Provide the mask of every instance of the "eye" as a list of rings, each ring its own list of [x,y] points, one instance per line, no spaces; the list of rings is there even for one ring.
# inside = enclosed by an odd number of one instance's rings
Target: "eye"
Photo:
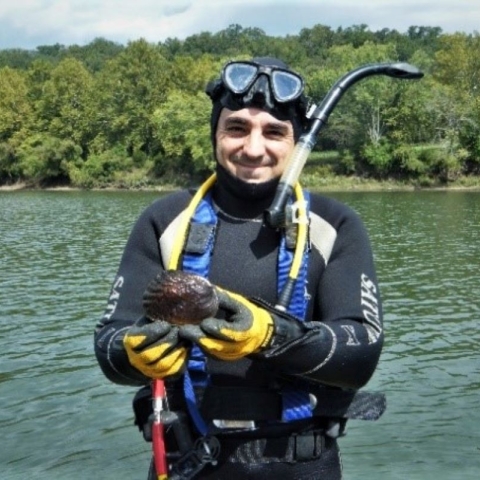
[[[229,134],[229,135],[238,136],[244,135],[246,133],[247,129],[245,125],[241,123],[230,123],[225,126],[225,132]]]
[[[265,130],[265,135],[271,138],[278,138],[280,139],[285,137],[286,135],[285,130],[280,128],[275,127],[271,127]]]
[[[239,125],[231,125],[227,127],[226,130],[230,132],[243,131],[244,129],[244,127]]]

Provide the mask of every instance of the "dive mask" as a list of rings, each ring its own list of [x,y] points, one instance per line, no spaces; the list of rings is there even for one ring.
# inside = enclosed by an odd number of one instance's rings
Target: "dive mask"
[[[207,85],[206,92],[211,99],[213,104],[211,119],[211,130],[212,140],[215,145],[215,135],[218,119],[222,108],[227,108],[233,111],[251,107],[258,108],[266,111],[280,120],[288,120],[292,122],[296,141],[304,129],[308,120],[306,116],[308,101],[304,94],[304,81],[300,75],[288,69],[287,65],[280,60],[268,57],[259,57],[248,61],[231,61],[224,65],[220,78],[212,81]]]
[[[268,93],[272,94],[276,102],[281,103],[285,103],[290,102],[298,98],[302,93],[304,89],[304,83],[302,78],[295,73],[279,67],[262,65],[246,61],[234,61],[226,64],[222,72],[222,79],[225,86],[233,93],[237,95],[242,95],[248,92],[245,98],[245,103],[248,103],[248,97],[253,97],[257,92],[261,92],[268,98]],[[271,103],[271,99],[266,98],[266,104]]]

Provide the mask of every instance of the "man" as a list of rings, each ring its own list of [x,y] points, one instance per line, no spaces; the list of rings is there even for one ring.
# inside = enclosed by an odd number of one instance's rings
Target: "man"
[[[175,428],[166,428],[166,445],[173,474],[189,478],[183,436],[204,439],[215,437],[220,452],[214,462],[198,462],[190,470],[197,479],[341,479],[341,464],[337,442],[348,418],[376,419],[381,413],[383,399],[374,395],[360,398],[357,391],[367,383],[376,368],[383,342],[381,307],[372,253],[365,228],[355,212],[331,198],[306,193],[298,185],[289,208],[304,208],[303,218],[282,228],[272,228],[265,219],[291,151],[308,124],[302,78],[276,58],[257,58],[249,62],[229,62],[219,78],[206,89],[213,102],[211,120],[212,142],[217,163],[216,172],[197,192],[181,191],[161,198],[145,210],[131,232],[113,287],[108,308],[95,333],[96,356],[107,378],[119,384],[146,385],[153,379],[165,380],[169,409],[181,416]],[[219,313],[197,325],[175,326],[145,318],[141,302],[146,288],[159,272],[174,268],[206,276],[215,287],[220,300]],[[148,415],[137,413],[137,422],[149,438]],[[186,217],[189,222],[184,235],[179,226]],[[309,228],[308,235],[301,235],[301,229]]]

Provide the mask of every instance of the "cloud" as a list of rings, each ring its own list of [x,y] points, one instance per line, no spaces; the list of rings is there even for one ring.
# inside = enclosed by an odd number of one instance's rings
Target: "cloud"
[[[303,28],[310,28],[317,24],[327,25],[335,30],[339,27],[345,28],[355,25],[365,24],[373,31],[380,30],[384,28],[395,29],[401,32],[406,32],[410,26],[423,26],[440,27],[446,33],[461,31],[471,33],[478,28],[478,18],[480,18],[480,3],[463,0],[373,0],[354,1],[344,0],[320,1],[301,1],[297,3],[290,1],[276,2],[277,8],[273,8],[271,2],[258,2],[250,7],[237,10],[238,23],[243,26],[257,22],[267,33],[277,35],[296,34]]]
[[[162,37],[162,32],[174,25],[182,25],[184,16],[193,8],[193,2],[189,0],[164,1],[144,0],[136,0],[129,2],[110,0],[99,1],[87,0],[16,0],[0,7],[0,25],[4,26],[1,40],[20,46],[33,44],[41,40],[51,39],[50,43],[62,43],[66,44],[85,43],[96,37],[101,37],[122,42],[143,37],[150,39]],[[9,32],[8,39],[5,32]],[[187,28],[192,26],[187,24]]]
[[[410,26],[440,26],[444,32],[464,31],[470,33],[477,29],[477,20],[480,16],[480,3],[464,0],[357,0],[139,0],[129,1],[113,0],[13,0],[0,3],[0,48],[34,48],[40,45],[52,45],[56,43],[67,45],[88,43],[98,36],[121,43],[140,38],[153,42],[163,41],[169,38],[183,38],[206,31],[215,33],[233,24],[238,24],[245,28],[254,27],[262,29],[269,35],[283,36],[289,34],[298,34],[302,28],[310,28],[317,24],[327,25],[334,29],[365,24],[373,31],[385,28],[396,29],[404,33]]]

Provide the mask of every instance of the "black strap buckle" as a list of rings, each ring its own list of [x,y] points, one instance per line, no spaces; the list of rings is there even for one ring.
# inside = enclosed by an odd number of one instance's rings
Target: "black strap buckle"
[[[216,465],[218,456],[220,452],[220,444],[217,438],[213,436],[199,437],[195,442],[192,449],[179,458],[172,466],[171,472],[169,474],[169,479],[174,480],[187,480],[191,479],[206,466],[209,464]]]

